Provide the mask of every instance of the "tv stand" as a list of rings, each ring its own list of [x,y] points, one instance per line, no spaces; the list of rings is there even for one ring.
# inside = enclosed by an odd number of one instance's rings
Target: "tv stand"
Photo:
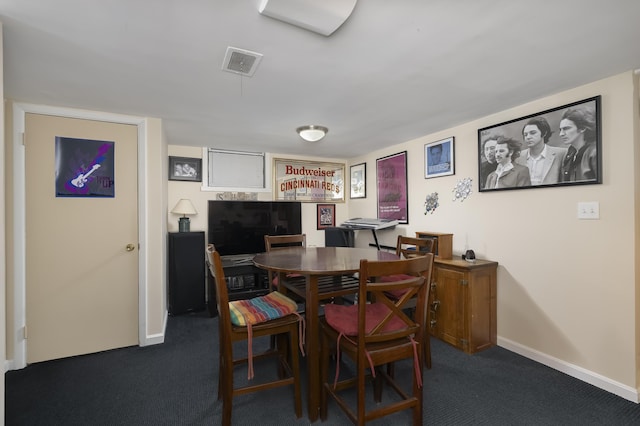
[[[254,266],[253,261],[254,254],[243,254],[241,255],[235,255],[221,256],[222,263],[230,301],[236,300],[247,299],[267,294],[269,290],[267,272]],[[210,272],[207,277],[208,281],[208,308],[210,316],[212,317],[217,315],[215,288]]]

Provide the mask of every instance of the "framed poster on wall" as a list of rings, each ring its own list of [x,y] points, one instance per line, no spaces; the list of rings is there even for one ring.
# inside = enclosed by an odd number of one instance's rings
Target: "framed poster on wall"
[[[480,192],[541,187],[595,184],[602,184],[602,158],[600,112],[600,96],[590,98],[487,127],[478,130],[478,163]]]
[[[385,157],[376,160],[377,196],[377,218],[384,219],[398,220],[400,224],[408,224],[408,202],[407,179],[407,151]]]

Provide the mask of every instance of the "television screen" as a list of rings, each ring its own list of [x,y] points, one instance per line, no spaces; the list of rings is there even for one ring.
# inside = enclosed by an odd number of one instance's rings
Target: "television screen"
[[[264,235],[275,235],[298,234],[302,233],[301,216],[301,202],[232,201],[228,200],[210,200],[208,206],[208,241],[213,244],[221,256],[230,255],[255,254],[265,251],[264,240]]]

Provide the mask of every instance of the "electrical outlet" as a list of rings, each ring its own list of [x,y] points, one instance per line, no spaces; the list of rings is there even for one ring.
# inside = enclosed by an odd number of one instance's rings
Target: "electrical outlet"
[[[579,202],[577,208],[577,215],[578,219],[596,220],[599,219],[599,202]]]

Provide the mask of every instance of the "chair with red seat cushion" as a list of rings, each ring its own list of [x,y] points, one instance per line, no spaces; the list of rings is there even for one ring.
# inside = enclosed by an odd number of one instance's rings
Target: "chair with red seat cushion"
[[[393,261],[360,261],[358,301],[372,300],[372,302],[353,305],[325,305],[325,318],[321,320],[321,378],[322,386],[320,415],[324,421],[327,417],[327,400],[330,395],[344,411],[354,424],[364,424],[369,421],[405,409],[411,409],[413,413],[413,425],[422,425],[422,358],[427,318],[426,303],[430,287],[427,283],[431,273],[434,254],[428,253],[423,256]],[[413,359],[413,377],[411,391],[406,390],[406,380],[400,381],[380,367],[404,359]],[[341,354],[352,359],[356,366],[355,376],[339,381],[339,358]],[[369,378],[375,378],[374,394],[377,403],[373,409],[367,407],[365,400],[365,381]],[[383,382],[389,384],[399,397],[390,402],[381,403],[381,387]],[[329,379],[329,363],[334,350],[337,355],[335,379]],[[355,388],[357,401],[355,410],[349,402],[350,398],[343,394],[350,388]],[[417,302],[414,315],[410,316],[405,313],[407,303],[415,298]],[[407,279],[385,282],[381,282],[380,277],[403,274]],[[402,297],[395,299],[389,296],[390,292],[402,290]]]
[[[408,259],[423,255],[427,253],[431,253],[435,254],[436,245],[435,240],[431,239],[417,238],[400,235],[398,235],[396,249],[396,255],[402,258]],[[425,331],[424,358],[426,367],[430,369],[432,364],[431,359],[429,332],[428,327]],[[388,282],[406,279],[408,276],[400,275],[382,277],[380,281]],[[402,289],[389,294],[395,298],[400,298],[402,295]],[[408,308],[414,309],[415,304],[415,300],[408,304]],[[428,282],[431,283],[431,278],[429,277]]]

